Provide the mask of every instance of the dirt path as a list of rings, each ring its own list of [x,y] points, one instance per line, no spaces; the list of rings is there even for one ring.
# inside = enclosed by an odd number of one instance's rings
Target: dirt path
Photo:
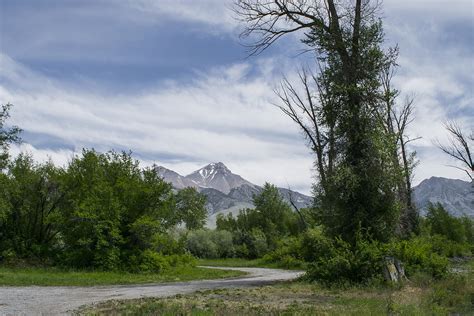
[[[302,272],[272,269],[254,268],[221,268],[223,269],[244,271],[249,274],[242,277],[229,279],[196,281],[173,283],[137,285],[100,286],[90,287],[57,287],[53,286],[9,287],[0,287],[0,315],[59,315],[70,314],[82,306],[113,299],[129,299],[145,297],[165,297],[189,293],[200,290],[223,288],[258,286],[274,282],[294,279],[300,276]]]

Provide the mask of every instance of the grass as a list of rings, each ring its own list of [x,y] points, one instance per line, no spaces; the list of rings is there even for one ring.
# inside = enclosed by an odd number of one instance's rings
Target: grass
[[[154,283],[184,281],[236,277],[246,273],[238,271],[234,271],[193,267],[187,266],[167,269],[161,273],[148,273],[146,274],[119,272],[87,271],[71,271],[54,268],[12,268],[0,267],[0,286],[29,286],[33,285],[42,286],[85,286],[106,285]]]
[[[198,259],[198,265],[203,266],[229,267],[246,267],[269,268],[273,268],[278,269],[278,268],[294,270],[301,270],[302,268],[298,266],[290,266],[279,263],[271,263],[267,262],[262,259],[253,259],[231,258],[227,258],[223,259]]]
[[[90,309],[81,311],[82,314],[91,315],[247,315],[451,315],[474,315],[474,260],[463,266],[466,272],[462,274],[457,273],[441,280],[434,280],[420,275],[403,285],[397,286],[377,285],[362,287],[340,288],[329,288],[314,284],[302,282],[290,282],[255,288],[210,290],[189,295],[181,295],[164,299],[143,299],[105,302]]]

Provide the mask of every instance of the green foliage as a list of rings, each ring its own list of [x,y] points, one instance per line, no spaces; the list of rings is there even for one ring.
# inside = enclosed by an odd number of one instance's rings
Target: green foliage
[[[440,246],[439,239],[428,236],[418,236],[410,239],[391,243],[389,247],[390,250],[393,255],[403,262],[408,277],[409,277],[417,273],[428,273],[430,276],[439,277],[446,275],[449,261],[448,260],[444,253],[446,251],[435,246],[436,242]]]
[[[186,246],[187,250],[192,254],[200,258],[226,258],[233,257],[235,254],[232,233],[224,230],[195,230],[188,233]]]
[[[183,222],[188,230],[202,229],[206,221],[207,215],[207,211],[205,207],[206,203],[206,196],[200,193],[194,188],[189,187],[181,190],[177,193],[176,200],[177,200],[176,207],[176,221],[179,223]]]
[[[35,164],[30,156],[21,154],[8,165],[7,174],[0,176],[0,180],[4,184],[0,200],[3,206],[0,212],[0,250],[9,250],[15,252],[18,257],[32,256],[39,257],[49,255],[55,250],[52,246],[56,244],[60,230],[60,209],[64,201],[64,195],[60,189],[60,179],[64,171],[57,168],[50,162],[43,164]]]
[[[287,236],[298,234],[300,231],[300,219],[296,213],[292,211],[290,207],[282,198],[277,188],[273,185],[266,183],[263,189],[259,194],[254,196],[254,201],[255,209],[247,209],[241,210],[235,219],[232,214],[218,216],[216,222],[217,230],[227,230],[233,232],[233,238],[237,255],[246,258],[260,258],[268,252],[277,248],[279,240]]]
[[[302,268],[305,264],[302,258],[302,250],[303,246],[301,237],[295,237],[291,236],[283,239],[278,242],[277,248],[263,257],[264,262],[277,264],[278,266],[286,268]]]
[[[358,237],[354,246],[340,238],[332,239],[320,235],[319,238],[314,238],[312,248],[318,251],[316,259],[310,264],[308,272],[308,278],[312,280],[317,280],[323,283],[330,284],[358,283],[365,282],[375,278],[380,278],[382,272],[382,268],[384,253],[384,248],[376,241],[364,238]]]
[[[430,234],[435,235],[435,234],[443,236],[452,241],[458,243],[474,243],[473,237],[474,231],[472,220],[466,217],[462,218],[457,218],[449,214],[447,210],[444,209],[442,205],[438,203],[437,205],[432,205],[428,208],[428,212],[426,216],[426,223],[430,232]]]
[[[130,263],[131,269],[138,269],[134,272],[149,272],[158,273],[166,269],[170,266],[168,261],[166,257],[158,253],[148,249],[139,254],[139,258],[132,258]]]
[[[193,231],[188,234],[186,246],[187,249],[190,253],[199,258],[217,258],[217,245],[213,242],[211,237],[212,231],[202,230],[196,230],[198,231]]]
[[[50,162],[36,165],[29,155],[21,155],[9,164],[5,173],[0,173],[1,190],[0,195],[0,259],[4,262],[15,260],[26,260],[60,264],[68,267],[101,269],[106,270],[129,269],[136,271],[158,272],[171,265],[191,263],[184,249],[184,240],[179,236],[173,235],[172,229],[182,220],[195,226],[202,222],[202,206],[205,201],[193,191],[188,191],[178,196],[172,191],[171,186],[160,178],[154,168],[141,169],[128,153],[111,152],[103,154],[90,150],[84,150],[81,156],[76,157],[64,168],[57,168]],[[187,218],[200,212],[193,225]]]
[[[100,154],[92,150],[85,150],[81,157],[74,158],[67,168],[64,180],[64,189],[67,194],[68,203],[64,208],[64,227],[63,236],[65,243],[63,260],[66,265],[81,267],[95,267],[107,269],[116,269],[127,264],[128,256],[139,256],[140,251],[153,250],[155,237],[174,224],[174,196],[169,185],[160,178],[154,169],[141,170],[137,162],[133,160],[129,154],[112,152],[105,154]]]

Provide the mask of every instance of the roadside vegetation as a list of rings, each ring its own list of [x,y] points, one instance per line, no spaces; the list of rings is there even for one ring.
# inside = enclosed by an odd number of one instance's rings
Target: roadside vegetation
[[[75,270],[50,267],[48,268],[35,268],[31,267],[27,268],[0,268],[0,286],[86,286],[109,285],[143,284],[152,283],[175,282],[195,280],[204,280],[235,277],[245,275],[245,272],[227,270],[203,268],[188,266],[181,266],[168,269],[159,273],[133,273],[121,271],[97,271]]]

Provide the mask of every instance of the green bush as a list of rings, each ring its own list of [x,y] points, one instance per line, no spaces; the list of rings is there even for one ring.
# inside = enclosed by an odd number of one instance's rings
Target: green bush
[[[204,230],[196,230],[189,233],[187,238],[186,247],[189,252],[195,256],[199,258],[218,258],[218,251],[217,246],[213,240],[212,235],[212,231]]]
[[[383,259],[385,255],[385,250],[382,244],[378,242],[358,236],[354,246],[348,243],[339,238],[331,239],[321,234],[314,234],[312,237],[312,245],[309,246],[316,251],[315,259],[310,265],[308,270],[307,277],[311,280],[316,280],[328,284],[359,283],[368,281],[381,276],[382,272]]]
[[[201,258],[230,258],[235,256],[236,252],[233,241],[233,235],[231,232],[224,230],[195,230],[188,233],[185,246],[188,251],[195,256]]]
[[[231,232],[224,230],[215,230],[217,231],[212,231],[211,236],[212,241],[215,243],[217,251],[217,256],[220,258],[231,258],[235,256],[235,250],[233,242],[233,236]]]
[[[429,236],[417,236],[407,240],[393,242],[389,245],[389,249],[393,256],[404,262],[406,273],[408,277],[417,273],[425,273],[438,278],[446,275],[449,261],[445,255],[435,247],[436,239]]]
[[[463,243],[474,243],[473,239],[474,229],[472,220],[466,217],[462,218],[457,218],[449,214],[440,203],[430,206],[426,218],[426,224],[428,225],[428,229],[431,235],[441,235],[454,242],[462,244]]]
[[[273,251],[263,256],[263,261],[270,263],[275,263],[282,267],[289,268],[300,268],[304,266],[304,263],[301,256],[302,250],[302,237],[288,237],[279,241],[276,249]]]
[[[140,254],[140,261],[138,266],[139,272],[149,272],[158,273],[164,270],[170,266],[169,262],[165,256],[156,252],[150,250],[146,250]]]

